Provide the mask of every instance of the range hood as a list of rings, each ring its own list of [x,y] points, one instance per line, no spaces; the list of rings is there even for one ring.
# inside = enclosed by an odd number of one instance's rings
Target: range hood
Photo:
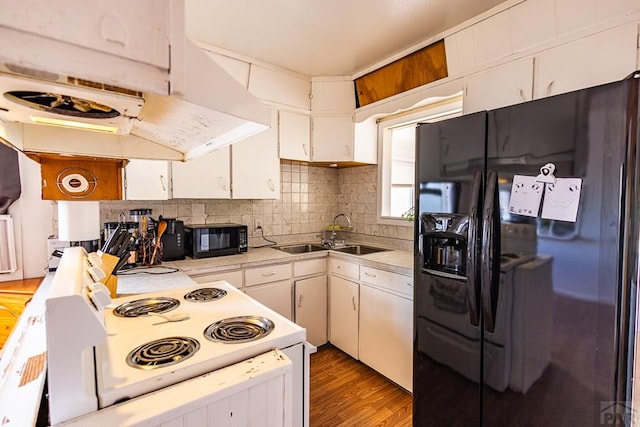
[[[44,152],[109,157],[189,160],[267,129],[270,125],[271,112],[268,107],[255,97],[184,34],[184,2],[180,0],[126,1],[119,7],[112,1],[80,6],[87,10],[70,10],[63,0],[52,0],[45,9],[32,6],[29,1],[9,2],[0,19],[0,37],[11,42],[0,53],[0,137],[24,152]],[[62,28],[93,34],[94,29],[87,22],[98,28],[99,38],[79,37],[66,31],[54,32]],[[69,21],[52,24],[52,8]],[[85,129],[69,128],[73,123],[80,123]],[[142,21],[147,27],[139,28]]]

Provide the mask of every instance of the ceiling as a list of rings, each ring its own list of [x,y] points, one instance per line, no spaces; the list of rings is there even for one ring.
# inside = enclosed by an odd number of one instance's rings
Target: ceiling
[[[274,65],[310,76],[351,76],[367,69],[479,14],[506,0],[233,0],[186,0],[186,23],[188,36],[212,46],[236,53],[243,57]]]

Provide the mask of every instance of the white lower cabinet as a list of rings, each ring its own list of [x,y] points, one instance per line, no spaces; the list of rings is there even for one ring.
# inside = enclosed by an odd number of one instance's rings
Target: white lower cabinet
[[[292,283],[289,279],[288,281],[278,282],[246,288],[246,294],[280,314],[293,321],[292,300]]]
[[[355,282],[333,275],[330,276],[330,318],[329,325],[330,335],[329,339],[332,344],[354,358],[358,359],[358,329],[359,307],[359,284]]]
[[[393,294],[361,283],[360,291],[359,359],[366,364],[407,390],[412,392],[412,363],[413,303],[412,299]]]
[[[291,263],[286,263],[246,269],[244,272],[245,293],[290,320],[294,321],[293,310],[293,281],[291,280],[292,268]]]
[[[302,279],[298,279],[294,281],[295,291],[295,323],[307,329],[307,340],[315,346],[319,346],[327,342],[327,277],[325,273],[323,275]]]

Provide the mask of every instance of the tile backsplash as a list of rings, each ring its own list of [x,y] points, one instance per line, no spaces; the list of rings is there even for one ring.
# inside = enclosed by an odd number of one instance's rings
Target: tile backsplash
[[[352,221],[351,240],[363,241],[411,250],[413,227],[381,225],[376,223],[377,177],[377,165],[338,168],[312,166],[304,162],[282,161],[281,166],[281,198],[277,200],[178,199],[163,201],[105,201],[100,203],[101,222],[117,221],[122,212],[129,219],[129,209],[150,208],[154,219],[160,216],[183,220],[185,224],[240,223],[249,225],[250,245],[255,246],[265,243],[259,231],[253,229],[257,220],[263,226],[264,236],[279,243],[320,240],[318,236],[331,222],[337,213],[346,213]],[[339,224],[346,224],[341,218]]]

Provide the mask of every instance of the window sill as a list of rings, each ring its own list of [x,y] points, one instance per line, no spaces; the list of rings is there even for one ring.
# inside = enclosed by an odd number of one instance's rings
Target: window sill
[[[414,226],[414,222],[409,220],[401,219],[390,218],[378,217],[377,222],[378,224],[391,225],[399,226],[412,227]]]

